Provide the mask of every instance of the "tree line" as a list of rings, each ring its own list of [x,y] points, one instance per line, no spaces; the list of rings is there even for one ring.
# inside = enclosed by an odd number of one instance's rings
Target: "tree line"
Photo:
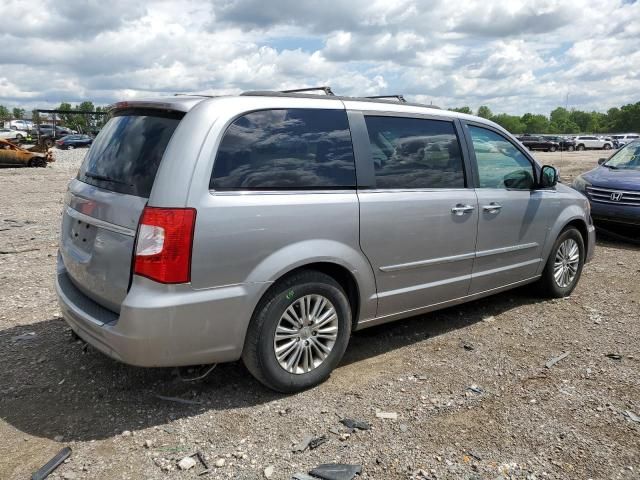
[[[80,131],[89,131],[99,129],[106,121],[106,115],[98,115],[87,112],[106,112],[108,107],[96,106],[90,101],[84,101],[77,105],[73,106],[69,103],[63,101],[56,109],[63,112],[56,114],[56,121],[65,126]],[[26,113],[25,109],[16,107],[11,110],[0,104],[0,122],[15,119],[23,119]],[[35,108],[31,113],[31,119],[34,124],[40,123],[51,118],[49,114],[40,114]]]
[[[484,105],[479,107],[476,115],[490,120],[500,125],[513,134],[520,134],[525,133],[542,134],[613,133],[640,132],[640,101],[632,104],[611,108],[605,113],[593,111],[589,112],[575,109],[568,110],[562,107],[558,107],[551,112],[549,117],[539,114],[526,113],[521,116],[510,115],[505,113],[493,114],[489,107]],[[473,114],[472,109],[467,106],[449,109],[457,112]]]

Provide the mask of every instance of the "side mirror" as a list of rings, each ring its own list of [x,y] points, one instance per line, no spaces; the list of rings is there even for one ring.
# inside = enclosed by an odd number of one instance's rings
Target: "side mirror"
[[[604,164],[607,160],[606,158],[601,158],[599,159],[598,160],[598,165],[600,165]]]
[[[510,189],[529,190],[533,188],[535,183],[530,171],[524,170],[519,170],[510,173],[504,177],[503,182],[506,188]]]
[[[544,165],[541,170],[540,187],[543,188],[552,188],[556,186],[558,182],[559,174],[558,170],[554,167],[549,165]]]

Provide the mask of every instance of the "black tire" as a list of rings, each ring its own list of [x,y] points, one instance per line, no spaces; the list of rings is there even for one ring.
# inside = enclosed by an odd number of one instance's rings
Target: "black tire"
[[[30,167],[34,168],[41,167],[43,168],[47,166],[47,163],[45,159],[37,156],[30,159],[27,165]]]
[[[569,296],[576,286],[580,278],[585,258],[585,250],[584,241],[579,231],[574,227],[566,227],[560,234],[556,240],[550,253],[541,277],[539,281],[540,292],[545,296],[552,298],[559,298]],[[568,285],[564,286],[559,285],[554,276],[554,267],[558,250],[563,243],[570,239],[574,240],[578,246],[579,256],[577,270],[573,279]]]
[[[576,147],[576,150],[580,151],[584,151],[585,150],[585,146],[581,144]]]
[[[242,358],[245,365],[251,374],[264,385],[279,392],[290,393],[307,389],[321,383],[327,379],[332,371],[339,363],[347,347],[350,338],[352,317],[349,301],[342,287],[331,276],[312,270],[305,270],[294,274],[276,283],[263,297],[256,308],[249,325],[245,340]],[[274,336],[279,322],[284,312],[300,298],[312,294],[322,295],[333,304],[338,318],[338,331],[336,340],[329,354],[318,366],[305,373],[297,374],[288,372],[279,363],[274,352]]]
[[[17,134],[16,136],[16,140],[19,141],[20,141],[24,138],[22,134]]]
[[[551,146],[549,150],[551,152],[555,152],[557,151],[557,147],[555,146]]]
[[[611,145],[609,144],[604,144],[603,149],[605,150],[609,150],[611,149]]]
[[[576,148],[572,145],[570,145],[567,147],[567,151],[573,152],[575,149]]]

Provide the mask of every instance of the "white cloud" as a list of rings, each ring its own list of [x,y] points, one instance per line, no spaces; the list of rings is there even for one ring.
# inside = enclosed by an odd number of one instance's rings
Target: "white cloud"
[[[280,89],[329,84],[337,94],[356,95],[402,93],[412,100],[432,102],[445,107],[488,104],[494,112],[523,113],[527,111],[546,113],[570,96],[570,104],[578,108],[605,110],[609,107],[640,100],[640,3],[617,0],[555,0],[523,1],[470,0],[463,5],[450,1],[326,0],[320,3],[289,0],[138,1],[31,0],[20,22],[4,22],[0,37],[0,105],[34,108],[90,99],[99,104],[132,97],[179,92],[234,93],[250,89]],[[0,17],[8,18],[25,3],[15,0],[0,2]]]

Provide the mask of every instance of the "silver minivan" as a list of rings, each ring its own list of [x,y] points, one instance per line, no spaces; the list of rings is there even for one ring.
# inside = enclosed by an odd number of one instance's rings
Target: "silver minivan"
[[[149,367],[203,365],[242,359],[251,373],[268,387],[288,393],[321,383],[340,362],[352,331],[447,307],[533,282],[550,297],[569,296],[579,280],[583,264],[593,256],[595,239],[587,198],[558,181],[554,167],[540,166],[513,136],[489,120],[430,107],[386,100],[273,92],[251,92],[228,97],[181,96],[116,103],[66,194],[57,267],[56,286],[63,316],[77,335],[106,354],[128,364]]]

